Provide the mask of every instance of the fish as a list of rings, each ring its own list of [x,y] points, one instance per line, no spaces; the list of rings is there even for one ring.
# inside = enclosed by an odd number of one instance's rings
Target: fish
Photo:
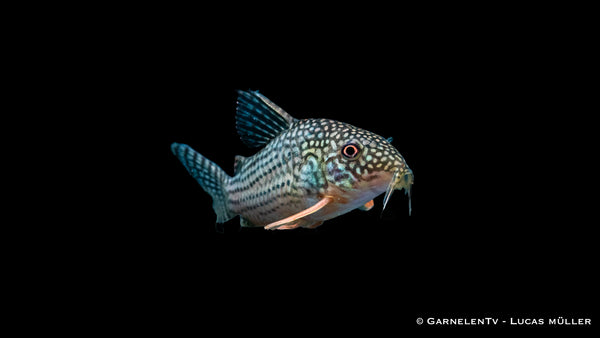
[[[392,138],[387,139],[374,133],[343,122],[324,118],[299,119],[295,118],[257,91],[238,91],[236,112],[236,128],[241,141],[250,148],[258,148],[256,154],[249,157],[235,156],[233,176],[186,144],[172,143],[171,150],[188,172],[211,197],[217,225],[221,224],[239,216],[241,227],[262,227],[268,230],[287,230],[299,228],[315,229],[326,221],[357,209],[366,211],[373,208],[375,197],[385,193],[383,212],[394,190],[404,190],[409,196],[409,215],[412,208],[410,200],[414,176],[404,158],[392,144]]]

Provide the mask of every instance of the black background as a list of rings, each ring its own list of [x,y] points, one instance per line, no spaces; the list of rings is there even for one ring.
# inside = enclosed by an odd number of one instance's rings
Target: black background
[[[133,164],[119,174],[126,182],[118,207],[129,211],[125,226],[114,224],[108,230],[119,234],[114,241],[127,255],[118,255],[117,269],[126,277],[122,281],[132,308],[144,308],[150,318],[223,330],[277,331],[281,324],[294,331],[312,332],[316,327],[332,332],[383,332],[415,327],[415,318],[445,313],[447,317],[521,314],[529,318],[541,313],[566,316],[577,313],[590,317],[592,274],[592,223],[585,217],[592,204],[586,193],[587,145],[592,137],[587,131],[585,73],[575,60],[587,53],[580,43],[562,35],[560,30],[540,30],[535,26],[509,30],[506,25],[478,30],[483,24],[432,28],[426,24],[397,24],[387,19],[370,26],[349,24],[304,32],[310,21],[280,21],[279,25],[296,30],[276,35],[278,26],[243,26],[235,29],[183,20],[142,27],[121,39],[123,44],[102,67],[120,76],[106,92],[111,98],[124,99],[114,113],[115,123],[129,138],[115,150],[115,156]],[[237,89],[258,90],[296,118],[323,117],[346,122],[393,139],[395,145],[414,172],[412,216],[408,217],[408,198],[397,192],[380,218],[382,197],[375,199],[376,207],[368,212],[355,211],[335,219],[314,230],[270,231],[240,228],[237,218],[225,224],[225,234],[217,234],[211,201],[169,150],[172,142],[188,144],[232,175],[234,155],[250,156],[255,152],[243,145],[235,131],[235,102]]]

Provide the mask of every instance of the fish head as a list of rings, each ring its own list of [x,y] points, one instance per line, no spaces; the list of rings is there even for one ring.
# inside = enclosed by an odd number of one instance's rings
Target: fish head
[[[330,125],[330,136],[324,159],[324,170],[331,190],[347,199],[352,207],[356,208],[371,200],[386,191],[386,197],[384,201],[384,208],[393,191],[405,189],[409,193],[414,180],[413,173],[403,157],[391,143],[391,139],[387,139],[372,132],[344,123],[333,121]]]

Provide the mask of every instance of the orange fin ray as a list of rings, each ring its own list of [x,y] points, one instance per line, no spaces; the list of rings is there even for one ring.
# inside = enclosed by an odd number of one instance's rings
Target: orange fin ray
[[[316,212],[321,209],[328,204],[333,201],[333,198],[329,196],[326,196],[313,206],[293,215],[278,221],[269,224],[264,227],[265,229],[269,230],[278,228],[282,226],[286,226],[282,229],[291,229],[289,224],[294,222],[300,219]]]
[[[362,206],[358,208],[363,211],[367,211],[373,208],[374,204],[374,201],[372,200],[369,201]]]

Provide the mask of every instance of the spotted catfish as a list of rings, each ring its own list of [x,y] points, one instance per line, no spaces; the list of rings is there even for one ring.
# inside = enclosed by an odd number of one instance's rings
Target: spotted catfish
[[[314,228],[326,221],[355,209],[368,210],[374,206],[373,198],[385,192],[384,208],[394,190],[404,190],[410,195],[414,175],[399,152],[390,144],[391,140],[343,122],[327,119],[296,119],[257,91],[239,91],[236,119],[237,130],[243,142],[251,148],[263,147],[255,155],[247,158],[236,156],[233,177],[226,174],[222,169],[187,145],[175,143],[171,145],[172,151],[205,191],[211,195],[218,223],[223,223],[239,215],[243,227],[259,226],[268,229]]]

